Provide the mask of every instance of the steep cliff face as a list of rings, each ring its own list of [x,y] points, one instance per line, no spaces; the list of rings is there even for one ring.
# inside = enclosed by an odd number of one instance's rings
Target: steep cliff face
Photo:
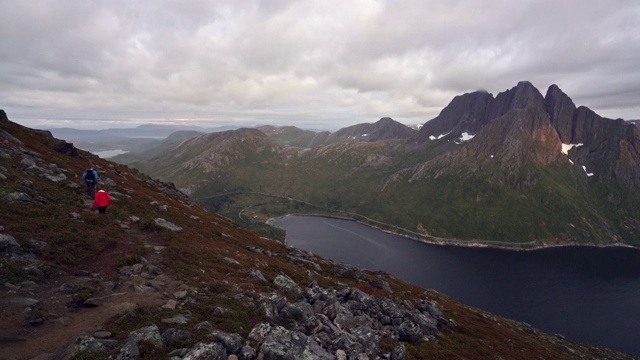
[[[515,169],[528,162],[543,166],[549,165],[561,159],[561,143],[557,133],[547,118],[546,113],[539,107],[532,106],[525,109],[514,109],[490,122],[476,137],[477,141],[470,141],[468,145],[471,152],[478,157],[490,157],[501,163],[505,167]]]
[[[548,114],[561,139],[564,144],[583,144],[576,149],[573,159],[586,167],[588,172],[600,180],[627,186],[636,187],[640,186],[640,145],[637,127],[620,119],[614,120],[603,118],[588,108],[575,106],[570,98],[555,85],[549,87],[545,99],[545,107]]]
[[[442,111],[439,116],[427,122],[421,129],[419,134],[412,140],[418,143],[423,143],[434,137],[438,137],[443,134],[448,134],[452,137],[458,137],[463,133],[475,134],[492,120],[505,114],[513,109],[523,109],[529,106],[538,106],[544,103],[544,99],[538,90],[529,82],[522,81],[515,87],[499,94],[494,98],[492,94],[480,91],[457,96]]]
[[[573,122],[572,120],[576,107],[571,99],[554,84],[548,88],[545,98],[545,108],[550,117],[551,122],[557,130],[562,143],[571,144],[573,139]]]
[[[551,85],[544,97],[531,83],[523,81],[513,88],[499,94],[494,98],[491,94],[484,92],[474,92],[455,97],[448,106],[443,109],[439,116],[426,123],[412,141],[420,144],[436,139],[454,140],[459,138],[465,133],[478,136],[473,142],[478,151],[495,155],[501,153],[494,149],[500,142],[513,156],[506,157],[517,165],[529,158],[549,163],[560,154],[561,144],[570,145],[578,145],[571,151],[570,159],[595,179],[631,187],[640,187],[640,158],[637,127],[621,119],[615,120],[603,118],[585,106],[576,107],[573,101],[556,85]],[[536,119],[533,123],[521,125],[531,129],[529,135],[538,140],[538,145],[545,143],[544,151],[534,143],[521,142],[523,133],[515,132],[507,123],[513,122],[504,118],[514,110],[535,109]],[[523,145],[529,143],[530,149],[516,144]],[[481,149],[492,142],[492,147]],[[536,153],[533,157],[528,150]],[[481,141],[484,145],[478,145]]]
[[[437,136],[448,133],[454,130],[457,134],[466,131],[474,134],[487,123],[485,116],[489,107],[493,97],[490,93],[482,92],[475,92],[456,96],[441,112],[437,117],[427,122],[420,130],[419,134],[412,140],[419,143],[423,143],[429,140],[431,136]]]

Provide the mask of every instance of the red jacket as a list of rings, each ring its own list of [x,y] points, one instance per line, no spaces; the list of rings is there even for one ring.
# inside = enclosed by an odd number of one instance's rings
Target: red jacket
[[[100,190],[96,192],[94,202],[92,208],[93,209],[95,209],[99,207],[104,207],[109,206],[113,203],[109,195],[104,190]]]

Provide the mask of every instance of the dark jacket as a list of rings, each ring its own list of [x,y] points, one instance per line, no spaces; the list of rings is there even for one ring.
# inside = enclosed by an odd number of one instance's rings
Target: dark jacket
[[[86,183],[97,183],[98,179],[98,175],[96,171],[94,170],[92,171],[93,175],[93,179],[89,178],[88,177],[88,173],[91,171],[89,170],[88,170],[84,172],[82,176]]]

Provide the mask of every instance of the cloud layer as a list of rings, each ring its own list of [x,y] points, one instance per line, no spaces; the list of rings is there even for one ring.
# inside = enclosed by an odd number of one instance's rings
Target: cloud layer
[[[519,80],[530,80],[543,94],[549,85],[556,83],[579,105],[584,105],[609,118],[640,119],[640,3],[634,0],[602,1],[537,0],[480,2],[471,0],[443,1],[310,0],[228,1],[99,1],[0,1],[0,105],[14,121],[37,127],[103,127],[132,126],[147,122],[185,122],[212,125],[284,124],[315,128],[336,128],[388,116],[405,123],[422,123],[436,116],[453,96],[482,88],[495,94],[515,86]]]

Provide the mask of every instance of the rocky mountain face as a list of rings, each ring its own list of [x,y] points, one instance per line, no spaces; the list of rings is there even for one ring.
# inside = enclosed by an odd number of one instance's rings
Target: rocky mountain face
[[[516,87],[501,93],[494,98],[492,94],[482,91],[456,96],[441,112],[437,117],[425,123],[415,141],[423,143],[435,135],[450,134],[458,136],[464,132],[475,134],[492,120],[502,116],[514,109],[523,109],[529,106],[537,107],[543,104],[544,100],[536,88],[530,82],[520,82]]]
[[[589,358],[625,359],[630,357],[604,349],[588,346],[456,303],[442,294],[418,288],[384,273],[367,271],[327,260],[261,237],[216,214],[211,213],[169,184],[154,180],[136,170],[96,157],[52,136],[47,132],[25,128],[9,121],[4,112],[0,115],[0,284],[0,338],[2,359],[279,359],[397,359],[496,356],[511,358],[550,356],[560,359]],[[173,155],[190,157],[185,148],[205,149],[204,144],[214,139],[230,163],[244,159],[237,144],[250,143],[268,152],[278,150],[257,131],[242,131],[210,138],[203,134]],[[89,165],[98,170],[101,186],[112,196],[113,204],[104,215],[90,211],[92,200],[87,197],[81,175]]]
[[[573,159],[579,163],[585,165],[589,171],[602,180],[637,188],[640,184],[640,128],[628,123],[621,119],[613,120],[603,118],[586,107],[576,107],[570,98],[555,85],[551,85],[548,90],[545,99],[545,106],[550,118],[564,144],[583,144],[577,148]]]
[[[505,143],[516,134],[495,124],[484,130],[495,119],[502,119],[511,112],[531,107],[537,109],[540,120],[532,126],[542,129],[551,125],[556,134],[549,134],[544,140],[549,142],[552,138],[554,143],[569,145],[579,145],[571,156],[571,160],[587,168],[587,172],[604,181],[637,188],[640,180],[640,156],[638,139],[639,129],[621,119],[615,120],[605,119],[586,107],[576,107],[571,99],[555,85],[550,86],[544,98],[530,82],[520,82],[516,87],[499,94],[494,98],[491,94],[484,92],[469,93],[457,97],[444,109],[439,116],[426,123],[414,140],[421,143],[445,133],[449,139],[458,138],[465,132],[474,135],[483,132],[489,132],[491,137],[498,139],[505,134]],[[547,150],[551,155],[559,149],[556,145],[549,143]],[[518,155],[517,159],[524,158]]]

